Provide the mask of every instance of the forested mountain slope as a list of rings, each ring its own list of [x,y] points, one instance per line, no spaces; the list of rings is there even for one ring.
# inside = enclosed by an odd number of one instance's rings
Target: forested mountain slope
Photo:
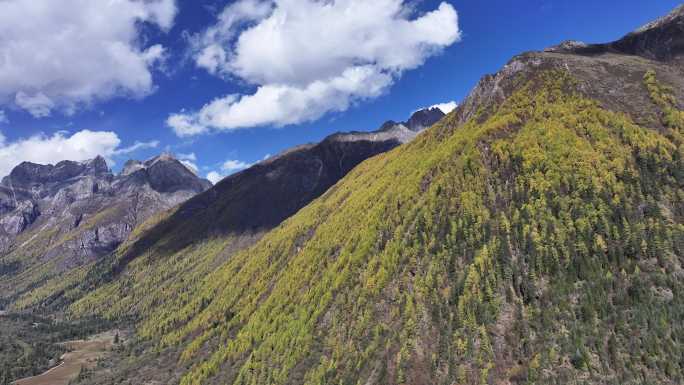
[[[363,160],[410,141],[422,130],[444,117],[444,113],[437,108],[427,108],[414,112],[407,122],[388,121],[375,131],[336,133],[315,144],[307,144],[290,149],[220,181],[212,188],[167,211],[162,211],[137,227],[128,240],[105,258],[73,270],[66,276],[59,276],[27,291],[12,304],[13,309],[30,309],[46,312],[54,311],[96,289],[96,295],[104,295],[109,314],[130,314],[141,306],[148,306],[158,300],[151,292],[164,296],[171,292],[181,291],[225,261],[232,254],[251,245],[265,233],[276,226],[323,193]],[[131,161],[122,174],[136,171],[141,165]]]
[[[460,108],[408,144],[361,163],[331,189],[248,248],[217,264],[231,237],[217,236],[168,255],[152,249],[145,259],[154,265],[132,262],[127,273],[70,306],[71,316],[102,315],[113,318],[132,313],[140,316],[140,335],[159,341],[159,351],[181,349],[180,365],[168,370],[169,381],[180,371],[182,384],[412,384],[540,383],[677,384],[684,381],[684,271],[682,267],[684,247],[684,56],[684,7],[614,43],[578,50],[575,43],[518,56],[496,75],[486,76]],[[210,275],[198,274],[197,264],[214,264]]]

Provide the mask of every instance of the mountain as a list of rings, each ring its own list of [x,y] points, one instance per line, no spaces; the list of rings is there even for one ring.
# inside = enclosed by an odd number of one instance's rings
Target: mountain
[[[115,279],[111,286],[101,286],[121,273],[126,278],[131,270],[127,265],[142,266],[153,275],[143,279],[145,287],[161,287],[166,276],[181,276],[188,281],[205,276],[212,267],[225,261],[234,253],[251,245],[263,235],[325,192],[362,161],[390,150],[413,139],[427,125],[435,123],[445,115],[439,109],[427,109],[414,112],[408,122],[387,122],[377,131],[338,133],[331,135],[319,143],[297,146],[220,181],[216,185],[168,211],[152,216],[135,230],[130,238],[106,258],[100,259],[90,267],[75,271],[66,277],[62,276],[49,280],[25,293],[15,302],[14,307],[23,308],[35,306],[62,306],[97,288],[110,290],[128,280],[123,278]],[[125,165],[122,176],[132,181],[139,177],[149,181],[152,187],[168,183],[169,177],[155,178],[154,159],[145,163],[131,161]],[[216,244],[217,253],[211,261],[191,256],[197,244]],[[183,258],[183,263],[174,264],[171,270],[163,274],[155,268],[164,269],[168,259]],[[128,301],[112,304],[112,309],[128,306]],[[141,173],[144,165],[147,172]]]
[[[416,134],[426,128],[430,127],[446,115],[438,108],[432,107],[430,108],[425,108],[417,111],[412,114],[408,121],[404,122],[400,122],[388,121],[383,124],[379,130],[375,132],[376,134],[395,135],[403,144],[415,138]]]
[[[211,223],[234,214],[202,203],[218,201],[201,197],[229,186],[248,172],[235,175],[165,216],[137,228],[132,239],[119,248],[107,266],[95,265],[84,274],[85,286],[69,286],[78,276],[52,283],[52,289],[75,301],[66,311],[71,318],[101,316],[114,320],[133,315],[142,344],[129,350],[113,370],[87,383],[274,384],[642,384],[678,384],[684,382],[684,193],[684,56],[680,44],[684,31],[684,7],[614,43],[594,45],[570,44],[516,56],[499,73],[485,76],[456,110],[404,145],[361,162],[323,194],[256,239],[246,239]],[[288,197],[263,193],[267,206]],[[309,151],[314,145],[293,151]]]
[[[178,210],[176,215],[184,222],[192,224],[199,234],[256,232],[271,229],[326,191],[362,161],[412,140],[422,130],[443,118],[444,113],[437,109],[416,111],[407,123],[386,122],[380,129],[370,132],[353,132],[337,133],[329,136],[319,143],[298,146],[259,163],[248,169],[224,179],[212,189],[190,201]],[[190,212],[206,216],[201,220],[187,219]]]
[[[548,52],[570,53],[584,55],[594,55],[610,53],[640,56],[651,60],[662,61],[681,60],[682,53],[684,53],[684,37],[682,33],[683,26],[681,19],[684,12],[684,5],[680,5],[669,14],[659,19],[647,24],[617,41],[605,44],[588,44],[576,41],[568,41],[546,50]]]
[[[45,280],[98,259],[110,253],[122,243],[133,229],[154,214],[172,207],[209,188],[212,184],[201,179],[170,155],[161,155],[145,162],[129,161],[121,175],[113,175],[102,156],[85,162],[63,161],[55,165],[43,165],[24,162],[14,168],[0,183],[0,285],[3,301],[30,289]]]

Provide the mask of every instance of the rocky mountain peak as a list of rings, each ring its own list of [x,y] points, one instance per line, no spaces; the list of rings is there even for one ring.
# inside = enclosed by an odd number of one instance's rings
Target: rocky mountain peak
[[[59,269],[67,269],[107,254],[119,245],[136,225],[158,212],[174,206],[211,187],[211,183],[200,178],[169,153],[142,162],[135,160],[127,161],[120,175],[112,175],[105,159],[101,156],[85,161],[62,161],[54,165],[44,165],[28,162],[16,166],[0,185],[0,253],[29,248],[42,258],[59,260]],[[61,235],[48,239],[30,236],[40,233],[45,227]],[[24,244],[15,242],[21,233],[29,233],[28,238],[37,239],[36,244]]]
[[[165,153],[149,159],[143,162],[135,160],[131,160],[127,161],[120,175],[122,177],[132,177],[141,183],[148,183],[154,190],[164,193],[185,190],[200,192],[205,190],[211,186],[209,182],[198,177],[196,173],[170,153]]]
[[[122,176],[126,176],[132,174],[137,171],[145,168],[145,166],[141,161],[130,159],[125,163],[121,173],[120,175]]]
[[[83,162],[85,165],[87,170],[95,174],[101,174],[110,173],[110,170],[104,157],[99,155],[94,158],[90,160]]]
[[[431,126],[446,115],[437,107],[433,107],[431,108],[425,108],[414,112],[406,122],[397,122],[390,120],[386,122],[380,127],[379,132],[388,131],[393,129],[397,126],[401,126],[405,127],[411,131],[416,132],[422,131],[422,130]]]
[[[411,141],[420,131],[431,126],[439,121],[445,114],[438,108],[432,108],[422,109],[413,113],[407,122],[396,122],[392,120],[386,121],[378,130],[369,132],[362,132],[356,131],[332,134],[321,143],[332,142],[351,142],[360,141],[383,142],[392,142],[394,146]]]
[[[574,40],[567,40],[557,45],[549,47],[544,50],[546,52],[573,52],[578,50],[587,48],[589,45],[585,42]]]
[[[419,110],[414,113],[405,124],[410,130],[415,131],[420,131],[431,126],[445,116],[444,112],[440,109],[436,107],[432,107]]]
[[[71,179],[88,175],[97,176],[108,175],[111,173],[105,159],[98,155],[95,159],[80,162],[65,160],[53,165],[49,164],[45,165],[29,162],[23,162],[14,168],[7,177],[3,178],[2,184],[17,187],[28,187],[53,183],[65,182]]]
[[[167,152],[164,152],[159,155],[149,159],[148,160],[144,162],[147,167],[159,162],[169,162],[173,163],[178,162],[180,163],[178,159],[171,153]]]

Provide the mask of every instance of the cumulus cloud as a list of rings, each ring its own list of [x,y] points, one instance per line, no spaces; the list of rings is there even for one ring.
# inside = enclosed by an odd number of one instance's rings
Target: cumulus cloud
[[[327,1],[305,0],[241,0],[225,7],[216,24],[192,39],[196,65],[211,73],[227,78],[237,78],[256,87],[254,93],[228,95],[210,102],[195,112],[182,111],[169,117],[167,123],[180,136],[196,135],[213,130],[231,130],[266,125],[281,126],[315,120],[332,111],[344,111],[355,102],[380,96],[404,71],[419,67],[431,56],[460,39],[457,13],[450,4],[443,1],[436,10],[417,15],[403,0],[347,0]]]
[[[303,88],[292,87],[285,85],[267,85],[259,87],[254,95],[232,95],[217,99],[206,105],[197,114],[172,114],[167,122],[178,136],[184,137],[208,132],[211,128],[232,130],[233,129],[265,125],[281,126],[315,120],[329,111],[343,111],[347,109],[354,98],[372,98],[380,95],[384,89],[392,83],[392,77],[388,74],[379,72],[372,66],[356,66],[348,69],[339,77],[325,81],[317,81]]]
[[[430,109],[435,108],[437,108],[441,110],[444,114],[448,114],[456,108],[458,107],[458,104],[454,101],[449,101],[449,102],[437,104],[429,107]]]
[[[195,36],[193,44],[197,50],[195,57],[196,64],[213,74],[218,74],[224,72],[224,68],[227,64],[228,54],[224,47],[231,45],[233,40],[236,36],[238,28],[250,22],[258,21],[266,17],[272,12],[273,5],[270,1],[242,0],[226,6],[220,15],[216,24],[206,30],[204,34],[199,36]]]
[[[195,117],[191,114],[187,114],[182,110],[180,114],[171,114],[167,120],[167,125],[170,126],[179,137],[187,137],[205,133],[210,130],[207,126],[200,123],[198,118]]]
[[[157,141],[145,142],[137,142],[128,147],[120,148],[121,140],[115,132],[107,131],[98,131],[82,130],[72,134],[62,131],[50,135],[40,134],[10,142],[0,132],[0,177],[8,174],[15,166],[24,161],[28,161],[41,164],[54,164],[63,160],[84,161],[100,155],[105,157],[110,165],[114,165],[113,158],[120,155],[125,155],[144,148],[155,148],[159,145]]]
[[[221,164],[219,171],[212,171],[207,174],[206,178],[214,184],[218,183],[221,180],[227,176],[238,171],[251,167],[253,164],[238,160],[227,160]]]
[[[12,104],[27,111],[37,118],[49,116],[56,108],[68,114],[84,105],[117,96],[143,97],[154,90],[152,69],[165,58],[165,49],[160,45],[145,46],[140,23],[146,23],[165,31],[171,27],[176,13],[175,0],[62,0],[58,1],[42,0],[0,0],[0,94],[0,104]]]

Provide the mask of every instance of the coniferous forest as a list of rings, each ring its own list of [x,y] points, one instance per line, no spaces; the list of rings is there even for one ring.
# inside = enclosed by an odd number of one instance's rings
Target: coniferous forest
[[[140,221],[119,245],[101,256],[55,274],[43,271],[28,248],[18,247],[0,257],[1,302],[9,312],[0,316],[0,383],[43,372],[65,348],[56,342],[78,339],[117,327],[131,331],[132,338],[116,336],[107,361],[81,371],[74,384],[342,384],[681,384],[684,380],[684,14],[682,5],[671,14],[610,44],[568,44],[515,56],[496,74],[484,76],[460,106],[409,140],[387,146],[356,162],[318,194],[306,189],[308,201],[278,208],[287,213],[280,221],[272,215],[262,222],[239,208],[265,181],[296,161],[286,157],[262,163]],[[348,137],[341,148],[331,139],[288,155],[331,157],[352,149]],[[25,242],[45,242],[36,236]]]

